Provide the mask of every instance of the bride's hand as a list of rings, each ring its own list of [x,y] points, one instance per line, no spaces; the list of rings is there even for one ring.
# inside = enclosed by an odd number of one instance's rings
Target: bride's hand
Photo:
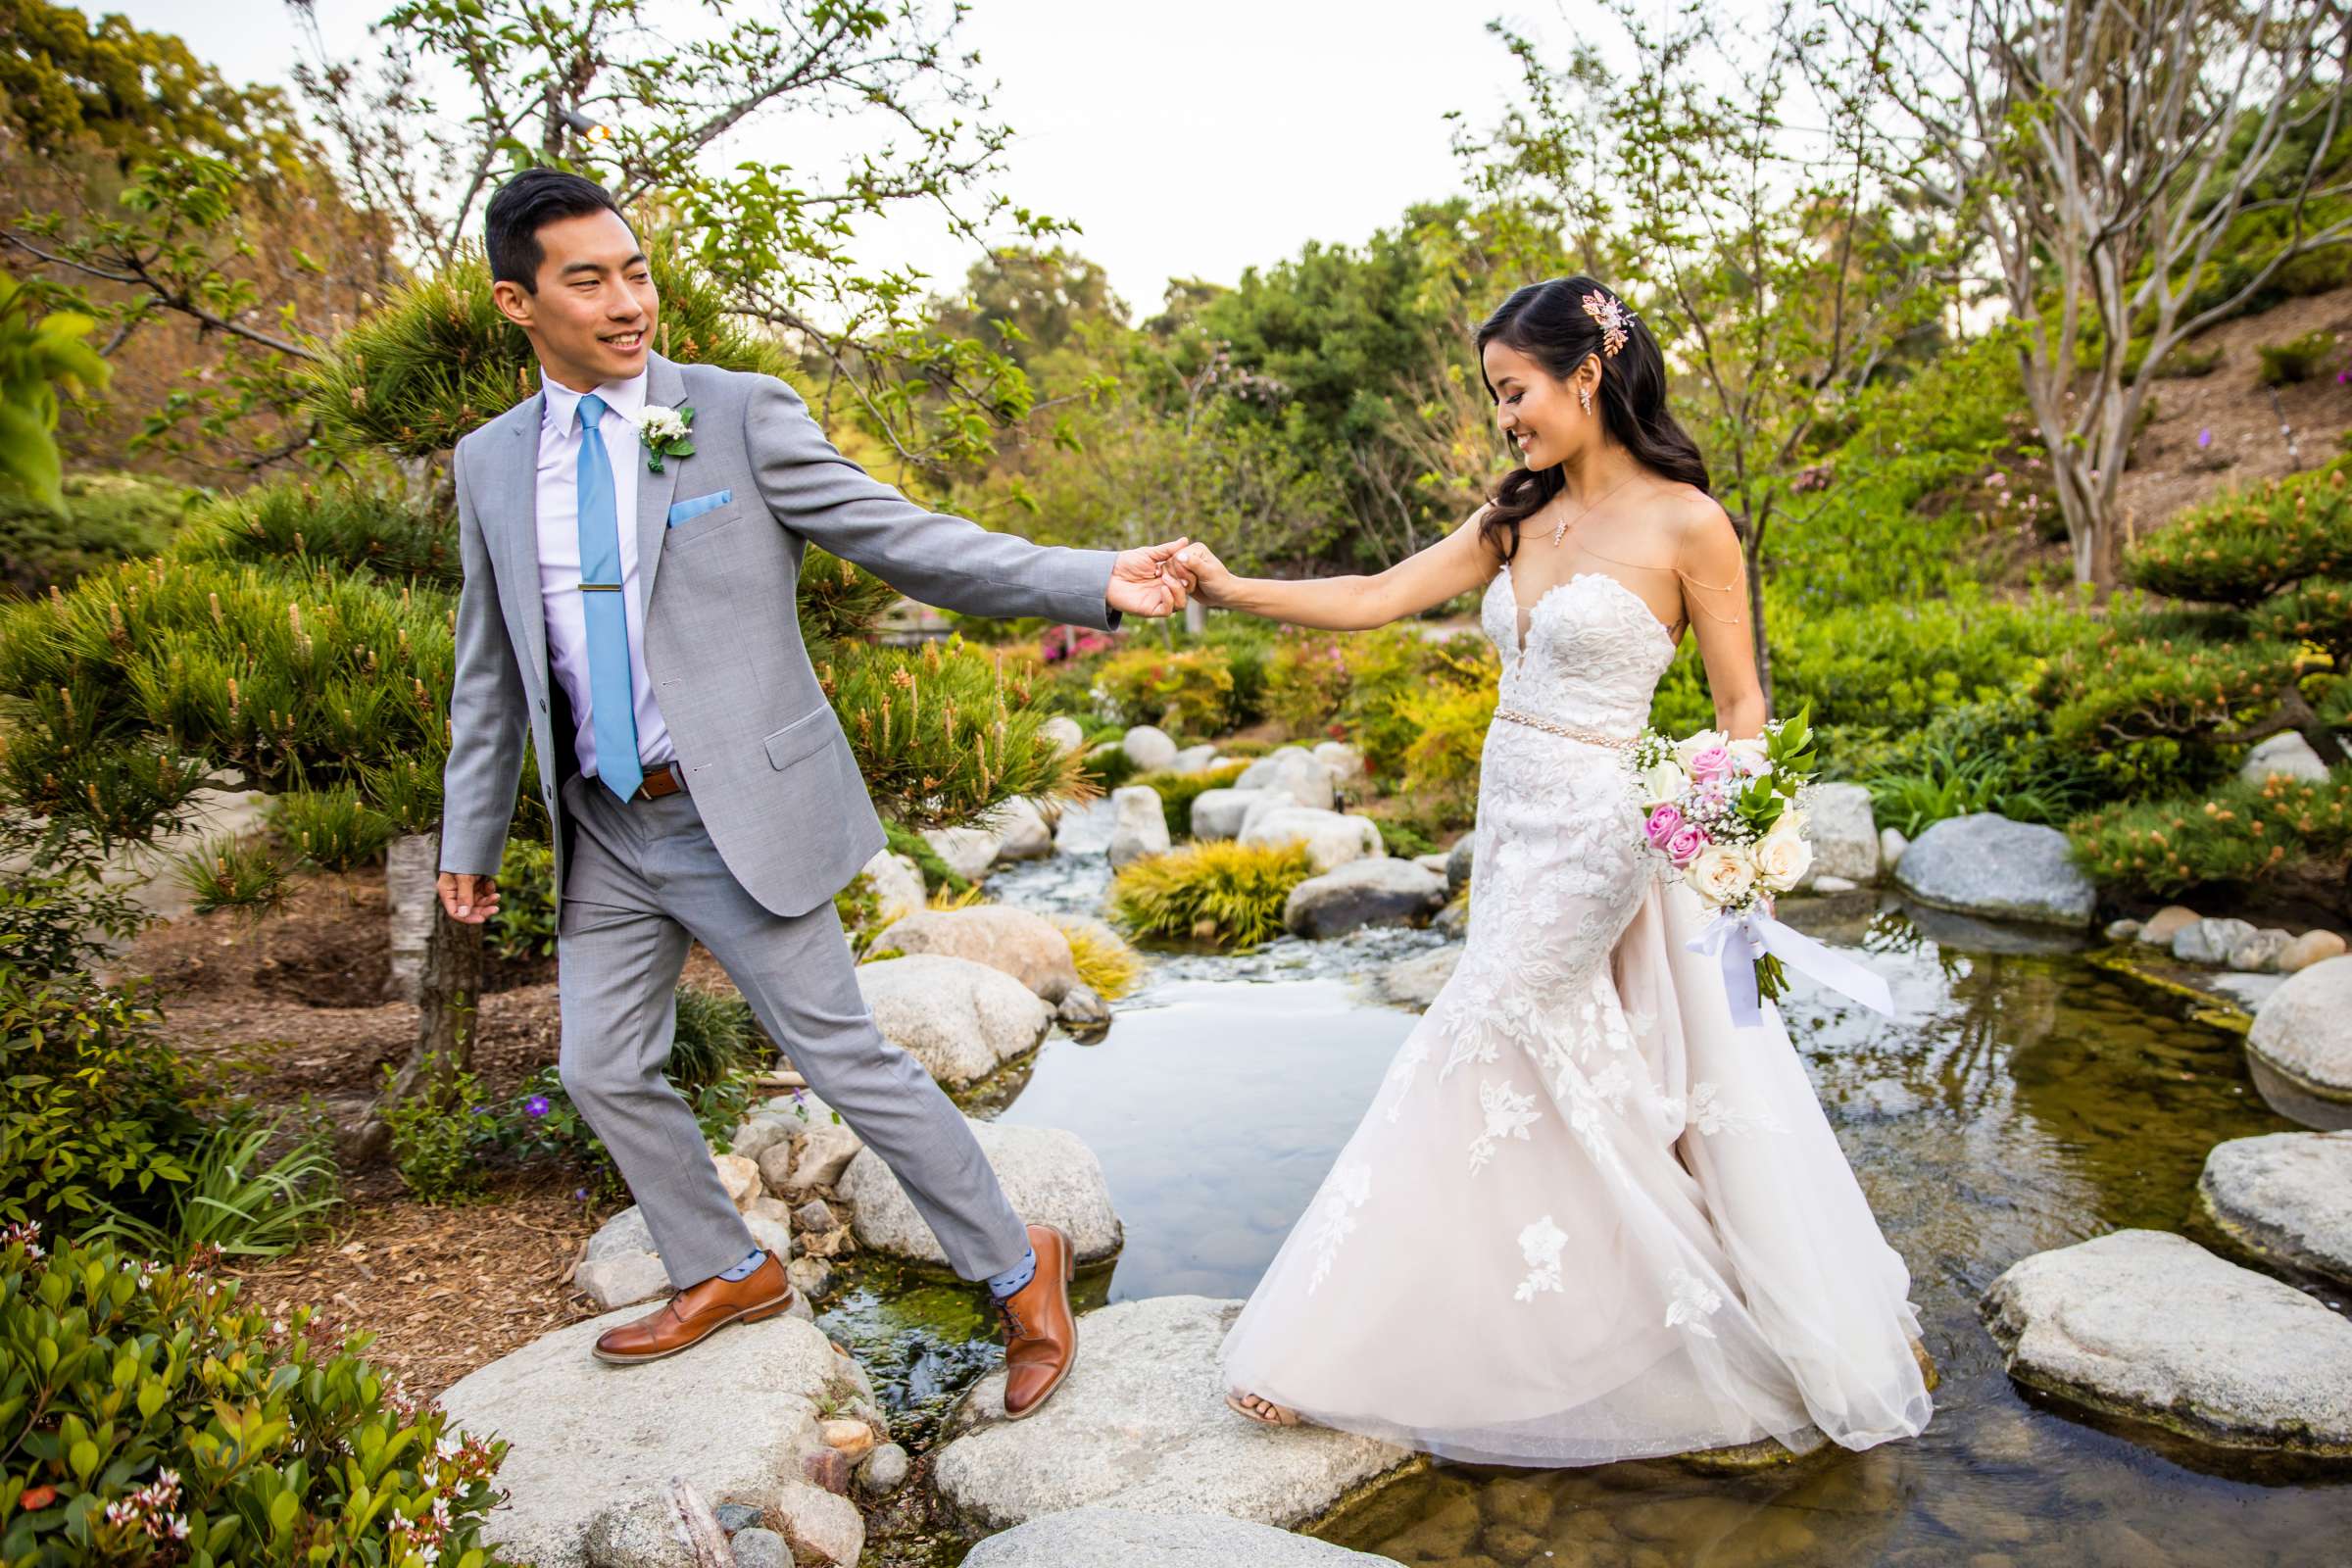
[[[1175,562],[1189,573],[1194,581],[1193,595],[1204,605],[1214,606],[1228,605],[1239,580],[1204,543],[1194,541],[1176,555]]]

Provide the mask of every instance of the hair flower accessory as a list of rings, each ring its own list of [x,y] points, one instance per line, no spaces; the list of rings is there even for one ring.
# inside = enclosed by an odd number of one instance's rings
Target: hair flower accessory
[[[1582,307],[1601,329],[1603,359],[1612,357],[1623,348],[1629,339],[1628,329],[1634,318],[1621,301],[1596,290],[1583,295]]]

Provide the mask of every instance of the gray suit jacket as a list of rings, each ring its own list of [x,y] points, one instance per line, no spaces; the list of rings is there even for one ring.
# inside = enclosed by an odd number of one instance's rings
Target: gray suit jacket
[[[886,842],[852,752],[803,648],[796,610],[797,574],[808,540],[870,569],[914,599],[962,612],[994,616],[1041,615],[1101,629],[1116,622],[1105,602],[1113,553],[1048,548],[921,510],[837,453],[792,388],[773,378],[650,358],[648,403],[694,406],[693,457],[667,460],[659,475],[640,468],[636,523],[647,670],[701,816],[728,868],[761,906],[786,916],[810,909],[842,888]],[[554,732],[563,695],[552,690],[538,565],[535,476],[543,398],[534,395],[459,442],[454,460],[464,581],[459,605],[440,868],[486,875],[498,869],[513,809],[527,725],[539,762],[541,798],[557,827],[557,888],[562,888],[564,830],[558,784],[575,738]],[[646,463],[642,449],[612,452],[613,462]]]

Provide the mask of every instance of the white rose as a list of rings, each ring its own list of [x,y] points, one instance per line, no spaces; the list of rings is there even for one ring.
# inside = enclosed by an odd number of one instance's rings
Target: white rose
[[[1801,820],[1791,824],[1797,813],[1788,812],[1753,849],[1753,861],[1758,880],[1771,892],[1788,892],[1803,878],[1811,863],[1813,851],[1801,832]]]
[[[1767,772],[1769,764],[1767,745],[1762,739],[1731,740],[1727,747],[1737,770],[1744,775],[1753,776]]]
[[[1715,730],[1702,730],[1677,743],[1674,749],[1674,755],[1677,761],[1687,768],[1692,759],[1702,752],[1714,747],[1724,746],[1727,741],[1726,732]]]
[[[1708,845],[1685,871],[1686,883],[1709,906],[1730,906],[1738,904],[1750,892],[1755,880],[1755,867],[1742,849],[1721,845]]]
[[[648,442],[655,442],[680,439],[687,434],[687,427],[683,419],[673,408],[649,404],[642,412],[638,423],[641,437]]]
[[[1644,810],[1680,799],[1687,783],[1687,776],[1680,765],[1671,760],[1663,760],[1642,770],[1638,779]]]

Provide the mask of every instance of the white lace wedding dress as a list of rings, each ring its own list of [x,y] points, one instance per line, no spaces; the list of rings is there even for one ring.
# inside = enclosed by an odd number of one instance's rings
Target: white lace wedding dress
[[[1458,968],[1399,1051],[1373,1104],[1231,1331],[1223,1350],[1226,1383],[1334,1426],[1465,1461],[1536,1466],[1588,1464],[1778,1439],[1800,1451],[1829,1439],[1854,1449],[1919,1433],[1930,1418],[1904,1264],[1884,1240],[1773,1008],[1747,1030],[1733,1025],[1716,962],[1684,950],[1704,924],[1696,899],[1638,851],[1640,819],[1619,752],[1498,717],[1485,738],[1467,946]],[[1611,575],[1582,574],[1548,590],[1523,621],[1507,568],[1488,586],[1482,624],[1502,655],[1501,706],[1570,729],[1621,738],[1639,734],[1674,645],[1642,598]]]

